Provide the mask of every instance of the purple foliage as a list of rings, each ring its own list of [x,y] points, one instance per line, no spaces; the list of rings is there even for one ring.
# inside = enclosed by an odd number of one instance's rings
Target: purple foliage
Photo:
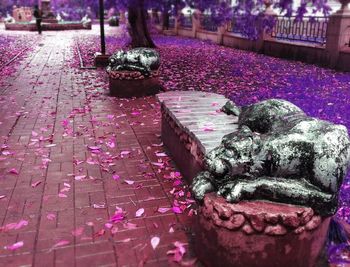
[[[299,20],[305,15],[307,11],[306,7],[312,7],[312,13],[321,12],[325,15],[329,15],[330,9],[326,0],[307,0],[301,1],[297,10],[293,11],[293,0],[238,0],[235,5],[231,6],[227,0],[223,2],[214,0],[122,0],[105,0],[105,8],[108,9],[115,7],[121,10],[125,10],[130,6],[143,4],[146,9],[154,8],[170,14],[175,14],[186,5],[207,12],[211,15],[213,24],[219,25],[227,21],[231,21],[233,17],[238,18],[235,25],[243,35],[253,39],[257,38],[262,31],[271,29],[273,25],[273,21],[267,18],[263,15],[266,5],[271,5],[275,8],[279,9],[281,14],[290,16],[295,12]],[[55,11],[60,13],[63,18],[69,20],[78,20],[87,14],[91,17],[98,17],[98,0],[52,0],[52,5]],[[36,0],[2,0],[0,4],[0,12],[4,13],[10,9],[12,5],[16,4],[18,5],[33,6]]]

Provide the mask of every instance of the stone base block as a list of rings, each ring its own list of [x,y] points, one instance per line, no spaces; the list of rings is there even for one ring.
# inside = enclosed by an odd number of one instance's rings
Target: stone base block
[[[96,67],[106,67],[108,64],[108,60],[111,55],[98,53],[95,53],[94,58],[94,62]]]
[[[164,89],[160,83],[160,81],[155,77],[146,78],[142,79],[114,79],[110,77],[109,79],[109,83],[110,95],[122,98],[142,97],[145,96],[154,95],[158,93]]]
[[[213,194],[208,194],[205,198],[197,219],[195,246],[197,256],[206,266],[263,267],[310,267],[315,266],[326,239],[330,218],[322,218],[314,213],[312,209],[298,206],[261,201],[242,202],[237,204],[227,203],[224,199]]]
[[[162,125],[161,132],[162,140],[167,149],[170,151],[172,158],[181,172],[188,182],[191,182],[196,175],[203,170],[202,166],[201,161],[194,157],[190,150],[191,144],[188,140],[189,137],[184,131],[176,130],[175,122],[174,124],[163,112],[162,121]]]
[[[190,184],[193,179],[199,172],[203,170],[203,159],[206,154],[221,143],[222,138],[227,134],[237,130],[237,117],[228,115],[220,111],[221,107],[228,101],[224,96],[215,94],[195,91],[170,91],[158,95],[158,100],[162,103],[161,107],[162,117],[162,139],[168,151],[183,175]]]

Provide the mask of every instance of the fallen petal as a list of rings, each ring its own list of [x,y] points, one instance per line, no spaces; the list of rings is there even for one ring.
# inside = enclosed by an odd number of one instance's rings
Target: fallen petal
[[[38,181],[33,183],[30,185],[34,188],[38,186],[38,185],[42,183],[42,181]]]
[[[129,185],[133,185],[135,182],[136,181],[130,180],[125,180],[123,181]]]
[[[58,242],[51,248],[54,248],[67,245],[70,244],[70,241],[66,240],[62,240]]]
[[[165,213],[169,211],[171,208],[163,207],[159,207],[157,211],[161,213]]]
[[[52,220],[50,221],[55,220],[56,216],[56,215],[52,213],[48,213],[50,214],[46,214],[48,215],[46,216],[48,220]]]
[[[160,242],[160,238],[156,236],[152,238],[151,241],[152,248],[155,250],[159,244]]]
[[[18,169],[13,168],[8,172],[12,174],[18,175],[20,173],[16,170]]]
[[[144,213],[145,210],[143,208],[139,208],[141,209],[137,210],[135,215],[137,216],[135,217],[141,217]]]
[[[23,247],[24,243],[23,241],[21,241],[14,243],[15,244],[8,246],[3,247],[8,250],[16,250],[22,247]]]

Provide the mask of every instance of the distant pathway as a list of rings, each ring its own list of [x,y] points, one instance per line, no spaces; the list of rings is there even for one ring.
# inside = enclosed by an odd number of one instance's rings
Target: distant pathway
[[[39,46],[21,63],[16,75],[8,78],[0,98],[0,228],[0,266],[144,266],[169,266],[167,251],[174,248],[173,242],[178,241],[185,243],[191,242],[192,217],[186,214],[193,212],[190,199],[182,185],[181,177],[175,171],[164,153],[159,136],[160,132],[160,121],[159,106],[153,97],[128,101],[111,98],[106,95],[106,82],[103,71],[81,71],[71,67],[73,59],[72,49],[74,36],[79,36],[79,32],[45,33]],[[160,237],[160,243],[154,250],[150,244],[153,237]],[[194,259],[190,247],[186,244],[186,258]],[[184,214],[175,214],[172,209],[173,205],[177,207],[174,211]],[[114,222],[109,221],[113,216]]]

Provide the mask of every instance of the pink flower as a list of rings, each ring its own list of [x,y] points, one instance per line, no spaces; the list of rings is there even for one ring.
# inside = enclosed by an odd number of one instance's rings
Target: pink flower
[[[23,241],[18,241],[20,242],[17,242],[11,245],[3,247],[6,249],[9,250],[16,250],[22,247],[23,247],[24,243]]]
[[[156,236],[152,238],[151,241],[151,245],[154,250],[156,249],[160,242],[160,238]]]
[[[140,217],[144,214],[145,210],[142,208],[141,208],[137,210],[135,214],[136,217]]]

